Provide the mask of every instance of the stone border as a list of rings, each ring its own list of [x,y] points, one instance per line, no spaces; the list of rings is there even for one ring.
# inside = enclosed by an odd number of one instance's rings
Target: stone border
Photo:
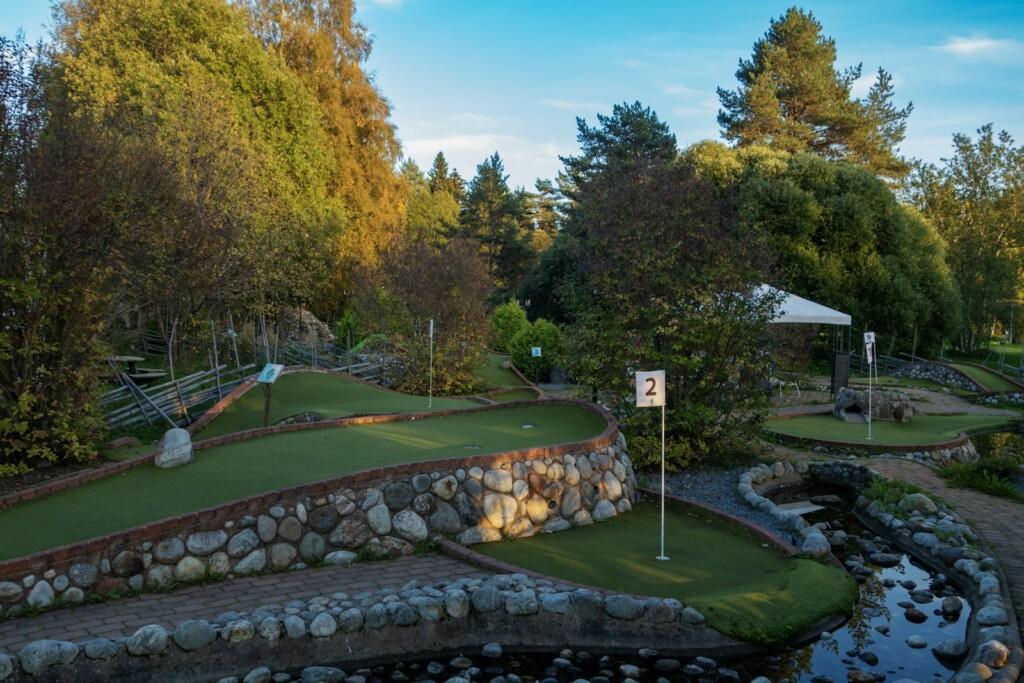
[[[939,571],[950,572],[957,583],[966,588],[973,608],[968,626],[969,654],[952,680],[956,683],[973,683],[988,680],[998,683],[1011,683],[1017,680],[1024,664],[1024,649],[1009,594],[1008,584],[995,558],[978,552],[971,545],[979,541],[972,529],[954,512],[925,494],[910,494],[897,507],[897,516],[859,494],[854,511],[867,526],[880,528],[903,551]],[[831,546],[821,531],[799,516],[782,510],[771,500],[761,494],[775,488],[800,484],[807,477],[860,492],[883,474],[862,465],[832,461],[808,463],[802,460],[794,468],[790,462],[755,466],[741,475],[738,490],[741,497],[750,505],[769,514],[804,536],[804,549],[817,553],[830,552]],[[931,531],[942,527],[946,542]]]
[[[968,432],[960,432],[958,437],[950,441],[921,445],[887,445],[863,444],[810,437],[789,435],[766,429],[769,438],[783,444],[798,446],[816,453],[851,458],[868,456],[873,457],[894,457],[913,460],[928,466],[940,466],[957,462],[975,462],[978,458],[978,454]],[[798,416],[787,416],[774,419],[791,419]],[[987,428],[979,431],[991,431]],[[1013,423],[1008,420],[1008,425]]]
[[[378,557],[414,553],[414,545],[432,538],[456,536],[465,544],[560,531],[630,511],[636,490],[635,474],[614,421],[608,416],[604,436],[578,443],[522,449],[487,455],[414,462],[375,468],[261,494],[0,563],[0,615],[18,616],[28,609],[80,602],[90,595],[169,589],[177,583],[192,583],[210,576],[227,578],[271,571],[305,568],[309,562],[341,563],[357,559],[356,550]]]
[[[413,413],[392,413],[351,416],[315,422],[276,425],[264,428],[256,428],[196,441],[193,445],[195,451],[275,434],[312,429],[341,428],[361,425],[408,421],[517,407],[535,406],[539,401],[517,401],[517,402],[486,404],[477,407]],[[12,492],[0,497],[0,511],[20,503],[82,484],[122,473],[131,469],[152,463],[155,457],[155,451],[128,460],[109,463],[54,479],[38,485]],[[565,447],[577,447],[593,442],[596,447],[602,447],[614,441],[617,435],[617,425],[609,413],[601,407],[587,402],[570,399],[546,398],[544,404],[576,405],[591,411],[603,418],[608,426],[599,436],[587,441],[507,452],[519,455],[529,450],[547,449],[546,455],[553,455],[557,449]]]
[[[945,362],[939,361],[927,361],[923,360],[911,363],[891,374],[896,377],[926,379],[946,387],[974,392],[982,392],[987,390],[985,386],[962,371]]]
[[[701,613],[673,599],[639,598],[621,594],[605,595],[543,579],[533,580],[520,573],[477,579],[456,579],[424,587],[414,581],[402,587],[352,595],[342,593],[294,602],[283,608],[264,607],[249,614],[226,613],[213,622],[187,620],[170,632],[158,625],[143,626],[128,638],[92,640],[80,643],[47,640],[30,643],[14,657],[0,654],[0,679],[9,683],[46,680],[152,680],[157,677],[215,680],[222,676],[243,675],[273,653],[275,669],[299,668],[313,662],[345,662],[345,667],[366,665],[390,658],[478,647],[497,639],[515,649],[550,649],[555,645],[629,652],[654,645],[664,654],[692,657],[722,651],[742,655],[750,645],[730,638],[707,626]]]

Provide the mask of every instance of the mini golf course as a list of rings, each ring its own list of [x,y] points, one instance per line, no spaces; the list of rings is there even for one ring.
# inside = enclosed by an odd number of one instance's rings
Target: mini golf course
[[[443,458],[472,456],[522,448],[579,441],[595,437],[606,427],[602,417],[580,406],[540,402],[535,405],[507,407],[411,421],[337,428],[321,428],[268,436],[197,451],[194,464],[166,470],[149,465],[26,502],[0,512],[0,560],[7,559],[125,529],[267,491],[333,477],[373,467]]]
[[[659,551],[659,507],[655,502],[641,502],[631,512],[600,523],[555,534],[473,546],[473,550],[514,565],[559,578],[624,593],[675,598],[700,610],[711,626],[734,638],[761,643],[779,643],[798,636],[832,614],[850,614],[857,595],[856,583],[842,570],[807,559],[789,558],[740,527],[670,504],[666,511],[666,551],[672,560],[662,562],[655,559]]]
[[[877,446],[895,445],[899,446],[924,445],[947,442],[956,438],[960,432],[985,431],[1003,426],[1012,421],[1005,416],[980,414],[938,415],[916,414],[908,424],[876,420],[872,425],[872,441],[867,440],[867,424],[844,422],[831,415],[818,414],[786,419],[769,420],[765,425],[768,430],[775,433],[794,437],[825,440]]]
[[[492,352],[487,352],[485,364],[477,370],[476,375],[481,384],[488,388],[495,388],[515,386],[524,386],[525,382],[510,369],[503,365],[510,360],[510,356]]]
[[[275,424],[290,417],[305,413],[316,413],[324,420],[356,415],[413,412],[427,412],[427,398],[390,391],[365,384],[339,374],[311,372],[297,372],[282,375],[273,387],[270,423]],[[195,436],[196,440],[263,426],[264,394],[262,386],[255,386],[231,404]],[[477,407],[481,404],[470,400],[434,397],[431,411]]]
[[[980,383],[989,391],[1000,392],[1006,392],[1021,391],[1021,387],[1009,381],[997,373],[983,368],[972,365],[959,363],[952,363],[951,366],[962,372],[972,379]]]

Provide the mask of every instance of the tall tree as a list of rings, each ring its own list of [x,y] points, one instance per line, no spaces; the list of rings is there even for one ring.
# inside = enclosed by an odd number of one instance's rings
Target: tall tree
[[[546,179],[537,179],[535,185],[536,192],[528,194],[528,209],[531,215],[534,234],[532,239],[536,252],[543,252],[551,245],[560,230],[562,218],[561,212],[564,199],[560,190],[553,181]]]
[[[964,301],[964,316],[960,339],[961,348],[973,350],[986,341],[997,317],[1010,311],[1008,302],[1018,299],[1024,255],[1024,151],[1006,131],[995,133],[992,124],[979,128],[976,139],[964,134],[954,135],[954,156],[942,160],[942,165],[919,164],[907,184],[907,196],[936,227],[948,246],[948,260]]]
[[[912,110],[912,103],[899,110],[893,103],[892,77],[881,68],[866,99],[852,98],[851,88],[862,72],[861,64],[839,71],[835,65],[837,56],[835,40],[822,34],[822,26],[811,13],[793,6],[783,16],[772,20],[764,37],[756,42],[750,59],[741,59],[736,75],[740,87],[734,91],[718,88],[722,107],[717,117],[725,138],[741,145],[768,145],[791,152],[812,152],[830,159],[845,159],[862,165],[878,175],[893,179],[903,178],[910,168],[907,162],[899,156],[897,148],[904,138],[906,121]]]
[[[461,218],[461,234],[478,242],[489,272],[498,289],[506,292],[515,290],[529,265],[533,255],[530,243],[526,217],[525,192],[512,192],[507,183],[507,177],[500,155],[496,152],[477,167],[477,174],[469,183]]]
[[[365,28],[354,20],[354,0],[245,0],[250,11],[253,30],[267,46],[284,60],[319,101],[323,123],[329,135],[329,147],[336,166],[329,190],[344,203],[347,227],[336,244],[343,261],[337,276],[343,281],[349,265],[375,263],[378,252],[392,241],[401,227],[405,216],[405,185],[393,170],[402,152],[390,119],[390,106],[362,67],[373,47]]]
[[[562,284],[573,320],[565,341],[575,377],[603,393],[631,426],[631,445],[639,462],[652,462],[660,453],[652,414],[631,408],[632,370],[649,367],[665,368],[669,382],[667,416],[670,458],[678,465],[720,449],[738,436],[742,427],[757,419],[753,410],[761,398],[754,379],[766,371],[762,344],[773,304],[751,295],[760,273],[762,246],[737,234],[729,198],[696,174],[692,165],[678,161],[675,138],[654,112],[637,103],[616,106],[610,116],[600,116],[598,128],[579,121],[580,155],[563,159],[574,189],[567,225],[560,235],[575,252],[575,274]]]
[[[408,196],[406,224],[407,236],[413,240],[422,240],[434,245],[441,245],[458,227],[460,207],[457,200],[445,189],[432,190],[428,181],[414,161],[408,159],[401,168],[401,176],[406,183]]]
[[[449,170],[449,166],[446,158],[442,152],[438,152],[427,175],[431,192],[446,191],[460,203],[465,197],[465,183],[456,169]]]

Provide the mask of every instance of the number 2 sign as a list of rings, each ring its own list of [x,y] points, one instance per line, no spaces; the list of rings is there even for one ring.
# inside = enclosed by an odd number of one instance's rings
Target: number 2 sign
[[[660,407],[665,405],[665,373],[662,369],[657,371],[637,371],[636,376],[636,407]]]

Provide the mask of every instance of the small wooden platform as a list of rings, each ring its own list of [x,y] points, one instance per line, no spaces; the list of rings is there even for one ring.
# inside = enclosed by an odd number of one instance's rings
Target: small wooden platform
[[[801,501],[779,505],[777,507],[781,510],[799,515],[809,514],[824,509],[823,507],[812,503],[809,501]]]

